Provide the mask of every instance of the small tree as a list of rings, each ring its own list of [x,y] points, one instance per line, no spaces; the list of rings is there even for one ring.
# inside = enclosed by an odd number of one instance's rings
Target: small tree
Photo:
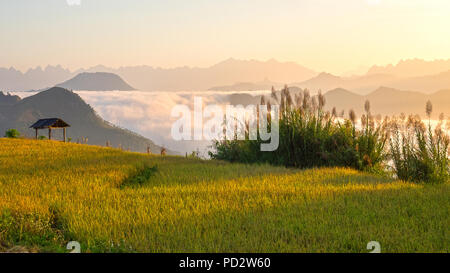
[[[14,129],[10,129],[5,132],[5,137],[10,138],[19,138],[20,136],[20,132],[18,130]]]

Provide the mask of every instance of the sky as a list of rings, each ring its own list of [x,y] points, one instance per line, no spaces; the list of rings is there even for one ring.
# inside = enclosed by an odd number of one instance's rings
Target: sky
[[[266,60],[274,58],[280,61],[292,61],[315,70],[339,74],[374,65],[394,64],[403,59],[421,58],[427,60],[450,58],[450,1],[446,0],[12,0],[0,0],[0,67],[13,67],[23,70],[36,66],[59,65],[72,69],[85,68],[101,64],[112,67],[146,65],[166,68],[184,66],[207,67],[229,58]]]

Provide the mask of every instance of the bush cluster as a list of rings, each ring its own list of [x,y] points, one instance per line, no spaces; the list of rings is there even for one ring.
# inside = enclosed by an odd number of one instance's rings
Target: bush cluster
[[[350,167],[359,170],[382,174],[391,173],[401,179],[409,181],[434,182],[442,182],[449,179],[449,138],[443,130],[443,118],[433,131],[430,122],[427,131],[420,118],[411,116],[405,127],[400,123],[407,118],[391,118],[371,115],[370,101],[365,102],[365,112],[357,123],[356,113],[352,109],[346,119],[344,113],[338,114],[336,108],[331,111],[324,111],[325,97],[320,93],[316,96],[311,96],[307,90],[293,95],[286,86],[281,92],[272,91],[270,98],[262,97],[261,104],[266,104],[269,110],[275,104],[280,105],[279,148],[273,152],[262,152],[260,148],[261,140],[241,140],[235,139],[216,140],[213,145],[213,150],[210,154],[211,158],[233,162],[250,163],[266,163],[298,168],[331,167],[335,166]],[[431,103],[427,103],[427,114],[431,114]],[[249,125],[245,125],[247,136]]]

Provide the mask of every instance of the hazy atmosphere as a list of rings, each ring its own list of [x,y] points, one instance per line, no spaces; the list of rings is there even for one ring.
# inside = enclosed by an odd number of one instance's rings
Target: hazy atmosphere
[[[347,0],[343,1],[327,0],[287,0],[283,1],[269,0],[250,1],[232,0],[192,0],[143,1],[139,0],[16,0],[0,2],[0,34],[2,38],[0,45],[1,67],[14,67],[23,71],[37,66],[58,65],[74,70],[100,64],[113,67],[144,65],[167,68],[188,66],[193,67],[207,67],[229,58],[266,60],[274,58],[280,61],[292,61],[319,72],[324,71],[336,74],[354,73],[361,74],[373,65],[386,65],[404,59],[420,58],[427,60],[450,58],[450,38],[448,34],[450,2],[446,0],[425,1],[421,0]]]
[[[355,260],[368,264],[374,255],[303,256],[308,253],[450,253],[450,0],[0,0],[0,263],[4,264],[2,253],[87,253],[115,253],[113,262],[101,260],[101,266],[121,264],[122,253],[140,253],[147,269],[162,268],[164,272],[287,272],[309,267],[319,270],[322,265],[356,265]],[[390,258],[403,266],[419,263],[419,255]],[[47,264],[39,254],[40,265],[54,265],[55,255]],[[27,263],[23,255],[13,268]],[[91,260],[108,259],[108,254]],[[338,258],[340,262],[326,260],[330,257]]]

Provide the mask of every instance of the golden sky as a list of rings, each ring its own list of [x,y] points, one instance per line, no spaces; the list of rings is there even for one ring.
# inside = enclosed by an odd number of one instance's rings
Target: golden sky
[[[282,61],[293,61],[315,70],[336,73],[343,73],[360,67],[365,68],[375,64],[397,63],[400,59],[419,58],[429,60],[450,58],[450,0],[213,0],[155,0],[151,1],[133,0],[81,0],[80,5],[68,5],[67,0],[15,0],[0,2],[0,67],[12,66],[24,70],[30,67],[60,64],[65,67],[73,69],[101,64],[114,67],[133,65],[147,65],[164,67],[189,66],[209,66],[228,58],[266,60],[272,58]]]

